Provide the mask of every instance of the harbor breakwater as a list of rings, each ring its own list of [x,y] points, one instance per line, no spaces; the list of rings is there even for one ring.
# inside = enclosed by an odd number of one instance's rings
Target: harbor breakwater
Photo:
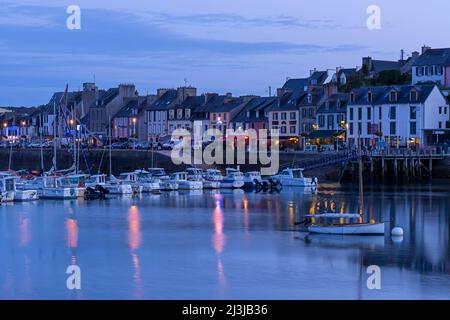
[[[168,172],[174,172],[186,170],[186,165],[175,165],[170,158],[170,151],[157,151],[153,152],[145,150],[112,150],[112,172],[116,175],[123,172],[127,172],[152,167],[159,167],[163,168]],[[17,170],[23,169],[40,171],[41,167],[41,151],[38,149],[13,149],[12,152],[8,149],[0,149],[0,170],[3,171],[8,169]],[[109,172],[109,151],[102,149],[93,149],[82,152],[78,157],[79,169],[84,172],[92,174]],[[308,171],[304,172],[310,176],[315,176],[319,178],[319,181],[339,181],[343,167],[342,165],[332,165]],[[297,162],[315,160],[319,161],[327,154],[292,153],[284,152],[279,155],[280,166],[288,166]],[[441,178],[450,179],[450,158],[447,158],[435,164],[433,176]],[[71,167],[73,163],[73,156],[69,151],[64,149],[57,152],[57,165],[58,169],[65,169]],[[50,170],[52,165],[53,151],[50,149],[44,149],[42,163],[45,171]],[[241,171],[246,172],[260,169],[259,165],[244,164],[240,166]],[[227,165],[216,165],[215,167],[224,171]],[[207,165],[200,165],[201,168],[206,169],[212,167]]]

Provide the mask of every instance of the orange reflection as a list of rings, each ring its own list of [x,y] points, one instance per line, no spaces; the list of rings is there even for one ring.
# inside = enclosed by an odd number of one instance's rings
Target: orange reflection
[[[67,218],[66,221],[67,240],[67,244],[69,248],[77,248],[78,238],[78,228],[77,221],[74,219]]]
[[[132,205],[129,210],[128,213],[129,235],[128,239],[129,245],[132,250],[134,250],[138,249],[141,243],[140,221],[140,216],[139,211],[136,205]]]
[[[20,245],[22,246],[26,246],[30,243],[31,239],[31,235],[30,230],[31,222],[29,218],[24,218],[22,219],[21,219],[19,228],[20,230]]]
[[[220,201],[216,201],[216,206],[213,212],[214,234],[214,240],[213,242],[215,251],[218,257],[217,267],[218,277],[219,284],[223,287],[225,284],[225,278],[224,267],[222,261],[221,256],[220,256],[224,249],[225,245],[225,236],[223,232],[223,227],[224,219]]]
[[[246,234],[248,233],[249,221],[249,212],[248,208],[249,202],[247,197],[246,196],[243,200],[243,220],[245,231],[246,229]]]
[[[216,207],[213,213],[214,225],[214,231],[215,229],[214,238],[214,248],[217,254],[219,254],[223,251],[225,243],[225,237],[223,231],[223,220],[224,222],[223,214],[223,210],[222,212],[220,201],[216,201]]]

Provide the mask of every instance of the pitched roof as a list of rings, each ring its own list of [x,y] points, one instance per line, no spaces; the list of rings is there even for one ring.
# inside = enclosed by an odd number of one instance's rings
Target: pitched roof
[[[305,91],[294,91],[292,92],[288,92],[284,94],[280,97],[278,99],[278,103],[273,104],[267,108],[267,111],[284,111],[297,110],[299,109],[299,105],[303,99],[307,96],[307,92]]]
[[[405,62],[399,61],[395,61],[377,60],[372,60],[372,66],[371,70],[368,71],[372,72],[379,73],[383,71],[394,70],[399,70],[403,67],[404,63]]]
[[[168,90],[148,106],[147,110],[166,110],[170,107],[176,102],[177,96],[177,90],[173,89],[169,89],[171,90]]]
[[[100,107],[100,108],[105,106],[113,100],[119,93],[119,88],[111,88],[106,91],[99,91],[99,97],[92,103],[91,107]]]
[[[450,48],[444,48],[440,49],[430,49],[426,50],[422,55],[421,54],[414,64],[414,66],[440,65],[446,65],[444,66],[450,65]]]
[[[319,106],[317,110],[317,114],[338,113],[345,113],[349,99],[349,94],[345,93],[338,93],[332,95],[324,100]]]
[[[392,104],[393,102],[389,100],[391,91],[394,90],[397,92],[397,101],[394,103],[401,104],[406,104],[410,103],[410,94],[411,90],[415,89],[418,94],[417,99],[414,103],[424,103],[436,85],[398,85],[396,86],[363,87],[357,89],[353,89],[351,92],[355,94],[355,102],[348,101],[348,105],[365,105],[370,104],[367,100],[367,95],[369,91],[372,92],[372,104],[376,105],[387,104]]]
[[[308,86],[309,82],[309,79],[307,78],[302,78],[298,79],[290,79],[286,81],[282,88],[283,89],[300,90],[304,90],[305,87]]]
[[[137,114],[139,104],[137,99],[133,99],[125,104],[114,116],[115,117],[130,117]]]
[[[208,101],[196,110],[198,112],[228,112],[242,104],[242,99],[238,98],[230,98],[229,96],[223,95],[216,95],[211,97]]]
[[[250,100],[238,114],[233,118],[232,122],[260,121],[268,121],[267,117],[265,116],[265,112],[272,106],[276,106],[278,103],[278,97],[257,97]],[[256,116],[258,111],[258,117]]]
[[[340,78],[342,74],[345,74],[346,78],[347,77],[351,76],[357,73],[357,69],[355,68],[348,68],[346,69],[340,69],[338,72],[337,76]]]

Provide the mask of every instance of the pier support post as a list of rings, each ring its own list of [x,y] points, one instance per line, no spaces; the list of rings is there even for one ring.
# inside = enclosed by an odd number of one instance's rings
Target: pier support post
[[[429,170],[430,178],[432,178],[432,173],[433,165],[431,157],[429,160]]]

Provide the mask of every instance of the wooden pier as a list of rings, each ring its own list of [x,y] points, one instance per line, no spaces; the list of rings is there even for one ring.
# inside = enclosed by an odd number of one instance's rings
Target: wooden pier
[[[433,151],[420,151],[416,152],[408,149],[395,149],[387,151],[381,151],[363,152],[363,160],[365,176],[369,176],[372,178],[379,178],[382,180],[400,179],[407,180],[418,178],[433,178],[433,169],[434,163],[444,160],[446,157],[450,157],[450,154],[431,152]],[[351,171],[355,172],[358,164],[356,160],[351,160]]]

